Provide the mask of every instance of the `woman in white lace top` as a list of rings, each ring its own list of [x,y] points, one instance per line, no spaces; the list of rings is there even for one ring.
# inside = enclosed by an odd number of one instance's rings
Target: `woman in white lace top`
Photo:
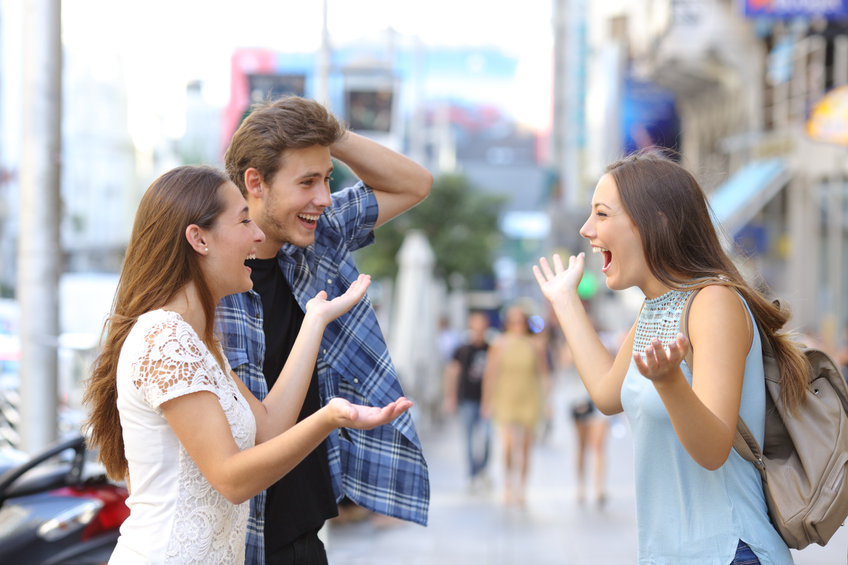
[[[557,254],[551,265],[544,257],[533,270],[543,293],[552,305],[563,330],[579,374],[594,404],[605,414],[626,413],[633,434],[640,563],[686,565],[745,563],[780,564],[793,562],[788,548],[769,522],[759,471],[731,449],[739,414],[762,442],[765,416],[765,390],[760,332],[770,342],[784,370],[783,390],[793,397],[803,393],[805,374],[802,356],[781,331],[789,316],[745,281],[721,246],[704,193],[691,174],[675,162],[657,154],[642,153],[610,165],[595,188],[590,216],[579,232],[602,257],[607,287],[615,291],[637,286],[646,296],[641,312],[616,356],[609,353],[599,338],[576,290],[584,270],[584,253],[570,257],[566,266]],[[685,302],[695,289],[700,289],[691,304],[688,328],[694,358],[692,371],[683,361],[690,343],[678,330]]]
[[[249,499],[281,478],[338,427],[370,428],[387,423],[412,405],[404,397],[383,408],[358,406],[337,397],[310,417],[295,425],[307,377],[311,374],[324,327],[363,297],[371,279],[362,274],[343,295],[329,300],[324,291],[307,303],[303,325],[288,361],[266,399],[260,403],[230,370],[214,332],[215,306],[223,296],[251,289],[250,270],[243,264],[265,236],[249,219],[247,206],[238,189],[221,172],[211,167],[179,167],[160,176],[144,194],[138,209],[104,343],[86,387],[85,400],[90,409],[89,437],[111,477],[126,481],[131,493],[126,503],[130,509],[110,564],[204,563],[243,563]]]

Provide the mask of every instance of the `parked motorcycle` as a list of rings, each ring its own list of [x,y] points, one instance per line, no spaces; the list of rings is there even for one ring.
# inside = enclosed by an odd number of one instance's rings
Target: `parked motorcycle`
[[[83,437],[78,436],[61,442],[23,463],[0,464],[0,563],[19,565],[99,565],[107,562],[119,535],[119,527],[130,512],[124,503],[129,493],[126,488],[109,480],[100,466],[95,463]]]

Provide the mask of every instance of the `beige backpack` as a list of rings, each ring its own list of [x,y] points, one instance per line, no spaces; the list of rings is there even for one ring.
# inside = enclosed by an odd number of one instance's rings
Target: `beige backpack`
[[[755,465],[761,475],[766,502],[772,523],[790,548],[801,549],[812,543],[825,545],[848,516],[848,385],[834,360],[823,351],[813,348],[801,348],[809,363],[808,382],[805,401],[792,414],[780,400],[780,371],[769,342],[761,332],[766,390],[766,416],[764,441],[761,447],[740,416],[733,446],[742,457]],[[695,291],[689,297],[680,319],[680,331],[688,338],[688,312]],[[692,368],[692,347],[685,358],[687,365]]]

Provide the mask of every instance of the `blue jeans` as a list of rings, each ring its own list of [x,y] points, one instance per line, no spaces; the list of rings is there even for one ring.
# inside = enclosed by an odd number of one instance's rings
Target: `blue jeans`
[[[761,564],[759,560],[747,544],[741,540],[739,540],[735,557],[730,565],[757,565]]]
[[[490,438],[491,434],[489,420],[481,418],[480,402],[471,400],[460,400],[458,409],[463,425],[467,459],[470,476],[474,478],[485,469],[488,463]]]

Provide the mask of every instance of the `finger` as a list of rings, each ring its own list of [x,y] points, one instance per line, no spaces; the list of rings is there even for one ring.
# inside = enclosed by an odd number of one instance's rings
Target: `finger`
[[[534,265],[531,269],[537,282],[542,287],[547,281],[543,274],[538,266]]]
[[[689,341],[685,335],[679,332],[676,337],[676,342],[681,352],[685,356],[689,349],[690,345]]]
[[[662,363],[668,361],[668,355],[666,350],[663,346],[659,339],[655,338],[652,341],[652,346],[657,363]]]
[[[643,357],[641,353],[637,352],[633,352],[633,358],[638,370],[644,375],[648,370],[648,368]]]
[[[540,258],[540,265],[542,272],[544,274],[546,281],[554,277],[554,274],[552,270],[549,263],[545,257]]]
[[[564,271],[565,269],[561,256],[556,252],[553,257],[554,265],[554,271],[558,274]],[[569,262],[571,263],[571,259]]]

